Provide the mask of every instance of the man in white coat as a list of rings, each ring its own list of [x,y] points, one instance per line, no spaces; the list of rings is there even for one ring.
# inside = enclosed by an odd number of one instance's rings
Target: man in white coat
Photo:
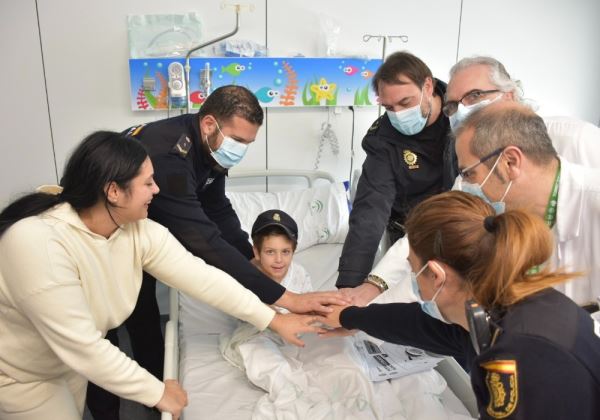
[[[571,163],[557,154],[552,144],[543,120],[529,108],[515,102],[500,102],[475,111],[468,116],[456,131],[456,150],[461,178],[459,189],[479,195],[488,201],[500,212],[503,207],[528,209],[543,218],[552,230],[555,240],[555,249],[551,264],[552,268],[581,272],[581,277],[557,287],[581,306],[593,303],[600,294],[600,169]]]
[[[450,78],[447,89],[443,111],[450,120],[452,131],[455,132],[467,116],[475,110],[495,102],[508,101],[524,103],[521,84],[518,80],[512,79],[503,64],[494,58],[486,56],[475,56],[462,59],[453,66],[450,71]],[[600,128],[593,124],[576,118],[564,116],[547,116],[543,118],[554,147],[560,156],[574,163],[592,167],[600,167]]]

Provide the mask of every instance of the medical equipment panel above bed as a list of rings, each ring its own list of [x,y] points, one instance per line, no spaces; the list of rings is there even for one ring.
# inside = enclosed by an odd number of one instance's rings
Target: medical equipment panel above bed
[[[185,295],[171,291],[171,316],[166,328],[165,378],[177,378],[188,393],[189,404],[184,411],[184,419],[359,419],[469,419],[477,412],[467,374],[451,359],[446,359],[435,369],[392,380],[372,382],[358,364],[351,337],[323,339],[313,335],[302,336],[307,345],[301,349],[291,345],[278,345],[277,338],[246,349],[247,373],[224,360],[219,344],[234,333],[239,321]],[[308,180],[309,188],[275,192],[227,192],[244,230],[248,232],[257,215],[264,210],[278,208],[293,216],[299,226],[299,245],[293,261],[302,265],[311,276],[314,290],[331,290],[335,288],[338,262],[347,230],[349,210],[348,195],[342,183],[314,186],[315,173],[293,171],[292,176],[303,176]],[[253,172],[249,176],[258,177],[266,174]],[[162,419],[169,419],[170,415],[164,413]],[[327,175],[317,175],[330,180]],[[262,388],[251,382],[249,377]]]

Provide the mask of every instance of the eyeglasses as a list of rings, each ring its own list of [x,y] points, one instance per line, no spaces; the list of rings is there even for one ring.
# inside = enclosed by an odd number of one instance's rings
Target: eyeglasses
[[[475,89],[468,92],[464,95],[457,101],[450,101],[446,102],[442,108],[443,113],[448,117],[452,115],[457,111],[459,103],[461,103],[466,106],[475,104],[479,102],[487,95],[493,93],[502,92],[498,89],[484,90]]]
[[[471,175],[468,173],[474,169],[474,168],[490,159],[495,156],[499,155],[504,150],[504,146],[495,150],[489,154],[484,156],[476,163],[467,167],[459,172],[459,176],[462,178],[467,178]]]

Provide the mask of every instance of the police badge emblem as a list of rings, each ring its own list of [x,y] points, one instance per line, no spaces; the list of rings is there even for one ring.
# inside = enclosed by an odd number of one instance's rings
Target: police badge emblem
[[[403,153],[403,158],[409,169],[418,169],[419,165],[417,164],[418,158],[418,156],[413,152],[409,150],[404,150]]]

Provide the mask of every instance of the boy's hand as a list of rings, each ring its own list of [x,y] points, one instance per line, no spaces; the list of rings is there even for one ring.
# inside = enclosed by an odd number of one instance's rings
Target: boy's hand
[[[286,341],[300,347],[304,347],[304,342],[298,337],[303,333],[317,333],[321,334],[327,332],[324,328],[314,325],[316,324],[324,322],[324,318],[317,315],[300,315],[291,313],[289,314],[282,314],[276,313],[268,328],[270,328],[278,334]]]
[[[338,291],[316,292],[311,292],[302,294],[298,294],[288,291],[287,291],[274,303],[278,306],[283,307],[294,313],[308,313],[313,312],[325,314],[332,312],[332,309],[327,305],[340,305],[345,306],[351,304],[352,300]]]

